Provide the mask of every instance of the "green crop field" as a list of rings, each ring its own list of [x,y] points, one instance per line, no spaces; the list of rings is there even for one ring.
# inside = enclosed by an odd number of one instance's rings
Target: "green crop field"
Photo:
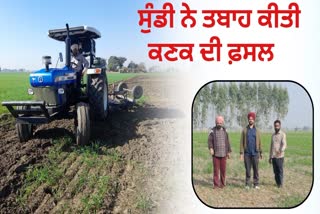
[[[313,178],[313,144],[311,132],[291,132],[287,133],[287,142],[288,146],[285,152],[284,173],[284,185],[282,189],[276,188],[272,166],[268,163],[271,133],[262,133],[263,159],[259,162],[260,185],[261,189],[257,190],[252,188],[248,190],[244,189],[245,183],[245,172],[244,163],[240,159],[239,151],[240,133],[228,133],[231,140],[232,152],[231,159],[227,160],[227,186],[223,189],[213,189],[213,183],[212,178],[213,168],[212,159],[209,153],[207,143],[208,133],[198,132],[193,132],[193,183],[195,191],[201,200],[208,205],[214,207],[292,207],[300,204],[308,195],[311,189]]]
[[[0,73],[0,104],[2,101],[19,100],[31,100],[32,96],[28,95],[27,90],[30,86],[29,81],[29,73],[6,73],[2,72],[4,73]],[[109,84],[123,80],[129,79],[137,75],[138,74],[128,73],[108,73],[108,84]],[[6,108],[0,105],[0,114],[8,112]]]

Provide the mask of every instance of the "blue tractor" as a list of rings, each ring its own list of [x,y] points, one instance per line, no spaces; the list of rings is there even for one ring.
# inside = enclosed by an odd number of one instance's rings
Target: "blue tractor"
[[[53,120],[59,115],[71,113],[74,117],[75,135],[75,140],[78,145],[84,145],[88,143],[90,138],[90,122],[94,120],[105,120],[108,114],[108,110],[113,106],[127,106],[134,103],[134,100],[142,96],[143,91],[140,86],[136,86],[133,90],[128,90],[126,83],[120,83],[117,88],[113,92],[108,94],[108,88],[106,70],[106,60],[95,56],[95,40],[101,37],[100,32],[94,28],[86,26],[75,27],[69,28],[68,23],[65,28],[61,29],[49,30],[48,36],[58,41],[65,42],[65,66],[62,68],[50,68],[51,60],[51,56],[44,56],[43,61],[46,67],[30,74],[30,87],[27,92],[35,98],[31,101],[10,101],[2,102],[2,105],[7,107],[10,112],[16,119],[16,127],[17,133],[21,142],[27,142],[33,135],[33,129],[38,124],[48,123]],[[89,59],[89,68],[87,71],[87,80],[84,85],[81,79],[81,86],[77,85],[77,75],[71,64],[71,44],[78,44],[82,54]],[[126,94],[131,91],[135,98],[129,99]],[[63,61],[61,52],[58,60]],[[79,87],[81,90],[79,94]]]

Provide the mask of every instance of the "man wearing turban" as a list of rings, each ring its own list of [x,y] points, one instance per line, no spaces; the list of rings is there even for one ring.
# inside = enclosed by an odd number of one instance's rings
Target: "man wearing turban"
[[[229,138],[225,128],[223,127],[224,123],[224,118],[221,116],[217,116],[215,121],[216,125],[211,131],[208,138],[208,147],[213,160],[213,167],[214,171],[213,176],[213,188],[223,188],[226,184],[226,159],[231,157],[230,156],[231,150]]]
[[[248,114],[248,124],[243,130],[241,135],[240,144],[240,156],[241,160],[244,160],[244,163],[246,171],[246,188],[249,189],[250,187],[251,168],[253,168],[253,186],[255,189],[259,189],[259,173],[258,168],[259,162],[259,158],[262,159],[261,138],[260,131],[256,128],[255,123],[256,115],[253,111]]]

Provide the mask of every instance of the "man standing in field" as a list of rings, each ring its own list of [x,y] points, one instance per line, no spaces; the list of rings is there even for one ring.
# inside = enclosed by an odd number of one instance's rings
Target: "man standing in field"
[[[243,130],[241,135],[240,144],[240,159],[245,161],[244,162],[246,171],[246,189],[250,188],[249,184],[250,182],[251,172],[251,168],[253,168],[253,180],[254,188],[259,189],[259,174],[258,170],[259,158],[262,159],[261,139],[260,130],[255,127],[255,123],[256,115],[253,111],[248,114],[248,122],[249,124]]]
[[[276,120],[275,122],[274,120],[274,128],[275,132],[272,135],[270,149],[269,163],[271,164],[272,162],[273,166],[273,169],[276,183],[279,188],[281,188],[283,184],[283,172],[284,152],[285,150],[287,145],[286,138],[286,134],[281,130],[281,122],[280,120]]]
[[[224,124],[224,119],[222,116],[218,116],[215,121],[216,125],[211,131],[208,138],[208,145],[210,152],[211,156],[212,154],[214,172],[213,175],[213,184],[214,184],[213,188],[221,188],[225,187],[226,183],[226,158],[230,158],[231,148],[228,134],[223,126]]]

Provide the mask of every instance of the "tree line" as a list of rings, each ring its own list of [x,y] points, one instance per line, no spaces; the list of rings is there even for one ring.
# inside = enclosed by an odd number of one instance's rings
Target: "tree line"
[[[223,83],[213,82],[203,87],[198,93],[194,100],[193,107],[193,125],[194,129],[205,128],[209,117],[212,118],[210,126],[214,126],[214,118],[218,115],[223,115],[228,128],[244,127],[247,123],[247,116],[248,112],[253,111],[257,113],[256,124],[262,128],[266,128],[269,123],[275,119],[282,119],[288,114],[289,96],[286,88],[276,84],[272,84],[264,82],[242,82],[238,83],[234,82]]]
[[[114,71],[124,73],[143,73],[147,72],[147,67],[146,69],[145,63],[142,62],[138,64],[132,61],[129,63],[127,67],[123,64],[128,60],[124,57],[110,56],[108,60],[108,65],[107,67],[109,71]]]

